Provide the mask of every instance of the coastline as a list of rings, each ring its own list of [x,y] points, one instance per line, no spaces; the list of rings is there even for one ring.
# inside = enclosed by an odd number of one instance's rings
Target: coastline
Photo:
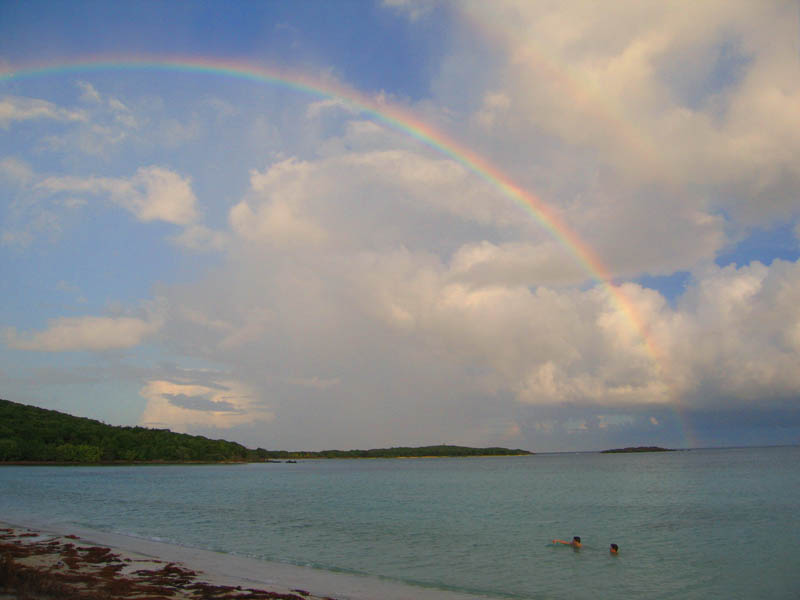
[[[330,572],[312,568],[259,560],[64,524],[27,523],[23,524],[0,521],[0,600],[17,598],[15,587],[3,591],[4,579],[17,578],[17,586],[32,578],[50,585],[57,595],[31,594],[31,598],[84,598],[117,597],[113,595],[94,595],[102,590],[138,590],[150,599],[171,598],[175,600],[211,598],[225,600],[237,598],[295,600],[487,600],[483,597],[442,590],[418,587],[370,577]],[[3,562],[10,553],[14,563]],[[65,589],[71,590],[70,595],[62,595]]]

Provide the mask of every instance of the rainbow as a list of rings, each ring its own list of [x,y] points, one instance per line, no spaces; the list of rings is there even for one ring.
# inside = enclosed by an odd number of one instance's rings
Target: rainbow
[[[156,71],[207,74],[277,86],[320,99],[334,99],[382,124],[407,135],[464,167],[523,209],[566,249],[590,276],[604,287],[610,299],[625,316],[638,334],[661,376],[668,376],[666,355],[661,351],[636,307],[620,287],[614,283],[610,272],[601,259],[563,220],[559,215],[538,196],[518,186],[496,166],[443,132],[420,120],[409,111],[378,96],[369,96],[331,79],[315,78],[302,74],[279,69],[206,57],[129,57],[95,58],[19,67],[0,67],[0,83],[43,76],[113,71]],[[688,446],[698,446],[690,432],[690,424],[674,394],[670,394],[676,413],[683,427]]]

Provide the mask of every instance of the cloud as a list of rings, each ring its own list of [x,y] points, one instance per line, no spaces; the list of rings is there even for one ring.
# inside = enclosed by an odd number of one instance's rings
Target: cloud
[[[38,140],[39,149],[53,155],[83,154],[105,164],[125,156],[131,148],[148,149],[186,147],[207,132],[205,115],[215,120],[227,118],[233,113],[225,110],[220,102],[208,101],[198,101],[192,105],[192,110],[184,109],[174,116],[166,111],[162,96],[144,94],[137,96],[129,95],[124,100],[106,92],[89,81],[78,81],[76,85],[80,92],[78,97],[79,109],[66,108],[43,100],[30,100],[31,109],[27,111],[18,110],[6,112],[22,117],[26,114],[50,114],[63,121],[71,121],[73,126],[68,128],[52,129]],[[0,104],[0,126],[3,126],[2,109]],[[40,104],[50,110],[35,110]]]
[[[586,271],[563,247],[552,241],[547,241],[537,244],[522,242],[510,242],[498,245],[485,240],[479,243],[462,245],[454,254],[450,262],[450,275],[456,280],[481,286],[494,284],[525,285],[535,282],[546,282],[551,285],[580,283],[586,279]]]
[[[494,158],[513,179],[563,211],[568,224],[593,248],[615,276],[630,277],[643,272],[662,274],[691,268],[697,261],[712,258],[725,244],[725,228],[769,225],[780,219],[798,218],[797,190],[800,185],[800,167],[794,158],[800,151],[800,128],[796,108],[800,101],[796,40],[796,7],[790,4],[769,4],[707,2],[678,10],[675,3],[616,3],[611,7],[579,0],[553,4],[510,1],[498,3],[466,2],[452,5],[471,27],[461,35],[484,40],[496,67],[477,80],[465,66],[475,59],[472,45],[454,44],[433,88],[447,90],[446,100],[458,90],[476,99],[466,110],[474,129],[467,144]]]
[[[251,389],[242,383],[230,380],[221,380],[210,386],[197,383],[176,382],[163,380],[150,380],[140,391],[140,395],[148,401],[141,418],[142,424],[148,426],[164,426],[183,433],[201,427],[208,427],[226,429],[244,424],[267,423],[274,419],[274,414],[261,405]]]
[[[12,122],[45,119],[66,122],[87,121],[86,115],[82,112],[62,108],[48,101],[32,98],[12,96],[5,96],[0,99],[0,128],[7,129]]]
[[[311,103],[306,110],[306,117],[310,119],[317,119],[325,112],[333,110],[342,110],[349,114],[355,114],[359,111],[350,104],[340,98],[330,98]]]
[[[5,181],[18,186],[24,186],[31,182],[34,176],[33,169],[25,161],[12,157],[6,157],[0,161],[0,181]]]
[[[597,421],[576,420],[571,431],[650,427],[662,421],[658,412],[680,401],[688,411],[755,401],[771,407],[800,392],[797,364],[800,336],[800,264],[777,261],[768,267],[757,263],[741,268],[705,268],[694,273],[683,296],[672,306],[657,292],[629,282],[620,288],[624,303],[603,286],[579,288],[558,281],[558,274],[540,275],[543,264],[535,246],[519,243],[464,243],[451,254],[437,255],[432,247],[409,248],[377,244],[370,250],[337,236],[336,212],[302,211],[331,236],[324,252],[307,253],[308,247],[273,248],[247,239],[226,257],[229,262],[203,282],[170,291],[171,302],[193,317],[172,322],[171,338],[182,337],[216,362],[238,366],[237,377],[274,400],[276,422],[292,421],[305,410],[319,411],[320,424],[306,424],[310,435],[340,446],[354,430],[411,408],[410,396],[431,412],[448,405],[442,398],[451,396],[462,411],[484,411],[494,419],[511,411],[561,406],[597,410]],[[292,178],[252,188],[268,198],[291,198],[297,182]],[[312,378],[338,383],[326,389],[326,402],[315,399],[315,389],[300,389],[291,382]],[[445,417],[428,422],[433,431],[455,431]],[[300,169],[283,164],[293,175],[313,173],[319,165],[307,163]],[[333,414],[345,409],[353,422],[345,428]],[[303,188],[298,200],[319,199]],[[325,419],[337,421],[335,430],[324,430]],[[550,283],[534,284],[538,275]],[[724,333],[709,336],[709,327]]]
[[[251,173],[251,187],[257,195],[255,210],[247,200],[231,208],[229,219],[233,230],[239,235],[250,241],[260,241],[281,246],[292,245],[305,247],[310,245],[318,246],[325,242],[326,232],[315,223],[311,215],[303,214],[303,203],[306,199],[304,185],[306,165],[290,160],[276,166],[266,175]],[[271,178],[275,177],[280,178],[285,171],[291,171],[297,175],[293,189],[283,188],[279,196],[270,194]]]
[[[107,196],[111,201],[132,213],[140,220],[145,222],[158,220],[180,225],[188,225],[194,222],[198,217],[196,198],[191,188],[191,180],[163,167],[151,166],[139,168],[135,174],[129,178],[83,177],[70,176],[48,177],[36,184],[36,188],[52,194],[75,194]]]
[[[126,178],[59,176],[43,176],[37,173],[25,162],[11,156],[0,161],[0,181],[4,180],[17,187],[19,200],[13,205],[7,220],[9,224],[17,222],[17,229],[9,227],[2,233],[2,244],[23,247],[29,246],[38,235],[48,233],[52,236],[61,232],[65,214],[61,208],[75,209],[87,205],[87,197],[100,196],[125,209],[142,222],[162,221],[182,226],[182,231],[171,238],[177,245],[195,251],[220,251],[227,245],[229,236],[225,232],[214,230],[198,222],[200,215],[190,179],[164,167],[152,166],[139,168],[133,176]],[[40,200],[56,196],[57,201],[46,205]]]
[[[225,401],[215,401],[203,396],[193,396],[185,394],[175,394],[161,393],[162,397],[167,399],[170,404],[177,407],[190,410],[200,411],[223,412],[232,412],[237,410],[231,402]]]
[[[411,21],[416,21],[428,15],[437,5],[436,0],[383,0],[384,5],[406,14]]]
[[[511,101],[508,95],[502,92],[487,92],[484,97],[482,108],[473,116],[478,125],[484,129],[491,130],[495,122],[503,112],[506,112],[511,107]]]
[[[94,86],[90,83],[81,81],[77,83],[82,92],[81,99],[86,102],[96,103],[99,104],[103,102],[102,96]]]
[[[0,239],[0,243],[4,246],[15,246],[19,248],[27,248],[33,241],[33,234],[29,231],[9,231],[7,230],[2,232]]]
[[[20,350],[52,352],[79,351],[88,351],[97,352],[135,347],[159,330],[160,324],[156,318],[152,320],[133,317],[87,317],[64,317],[51,320],[46,330],[30,334],[19,335],[14,327],[6,331],[6,342],[9,347]]]
[[[632,283],[621,284],[615,294],[602,284],[587,284],[587,274],[564,247],[533,226],[529,217],[448,161],[408,151],[360,150],[305,160],[285,159],[250,175],[250,188],[230,212],[232,243],[225,248],[224,263],[205,280],[168,290],[173,313],[165,334],[185,351],[236,367],[236,378],[271,400],[276,423],[300,422],[309,410],[318,411],[319,420],[306,424],[308,438],[337,447],[360,429],[406,431],[403,417],[414,405],[437,415],[428,422],[429,431],[453,432],[452,411],[482,414],[481,419],[457,424],[476,439],[497,440],[509,431],[509,415],[558,407],[596,411],[595,419],[578,418],[568,427],[554,416],[558,431],[626,431],[661,423],[661,412],[679,401],[689,411],[758,393],[767,406],[800,391],[792,367],[800,332],[787,289],[800,289],[790,265],[750,266],[737,272],[698,266],[683,297],[672,303],[654,290]],[[742,296],[753,306],[727,326],[737,331],[758,320],[765,346],[782,336],[785,352],[754,351],[740,339],[730,378],[713,372],[730,341],[712,342],[703,332],[707,309],[722,316],[726,297],[738,288],[773,277],[772,288],[785,290],[781,317],[768,325],[760,315],[776,313],[775,300],[761,293]],[[722,240],[722,224],[713,217],[692,212],[692,202],[686,200],[684,216],[695,228],[675,235],[681,245],[708,245],[686,254],[712,255]],[[645,258],[640,265],[654,262],[645,234],[619,231]],[[607,227],[615,210],[591,206],[587,210]],[[303,381],[336,382],[329,386],[302,386]],[[700,242],[689,239],[705,227],[708,235]],[[520,440],[531,434],[520,418]],[[335,411],[344,411],[352,421],[345,425]],[[674,264],[696,264],[686,256]],[[735,366],[749,364],[739,378]],[[393,427],[375,424],[397,418]],[[663,219],[676,218],[666,207]],[[713,350],[695,342],[706,339]],[[489,421],[503,424],[486,429]]]
[[[100,92],[95,86],[88,82],[82,81],[76,83],[82,92],[81,100],[87,103],[99,105],[105,108],[112,114],[115,121],[127,128],[134,129],[138,127],[138,122],[131,109],[124,103],[117,98]]]
[[[259,242],[281,247],[327,248],[350,247],[368,248],[394,246],[401,244],[430,244],[438,236],[434,230],[438,222],[457,227],[472,223],[482,227],[500,226],[529,227],[528,219],[520,219],[519,209],[451,160],[434,158],[406,150],[371,150],[338,154],[313,161],[288,159],[275,163],[263,172],[251,172],[250,193],[230,211],[229,221],[234,232],[249,242]]]
[[[441,44],[445,57],[430,68],[429,97],[401,108],[420,119],[488,162],[488,181],[461,161],[332,100],[303,103],[291,94],[237,96],[237,82],[219,89],[220,99],[176,103],[166,80],[162,99],[110,95],[90,82],[80,83],[81,119],[47,101],[11,101],[6,123],[42,118],[71,132],[0,163],[0,177],[37,207],[39,229],[5,221],[3,244],[29,244],[34,232],[58,232],[66,206],[100,200],[124,209],[140,221],[172,223],[174,245],[215,255],[191,254],[191,276],[156,284],[165,301],[159,316],[54,318],[43,331],[7,332],[9,347],[57,351],[124,348],[152,340],[183,364],[213,365],[220,371],[180,375],[175,368],[141,367],[133,374],[147,407],[143,422],[196,431],[222,428],[262,446],[302,448],[452,442],[491,446],[506,439],[522,446],[612,447],[601,440],[675,434],[675,405],[686,415],[789,410],[800,396],[800,266],[791,260],[717,267],[718,255],[757,224],[786,223],[800,236],[796,54],[796,10],[779,3],[614,3],[568,2],[458,2],[441,10],[426,2],[385,2],[412,19],[455,17]],[[553,231],[535,208],[519,205],[491,180],[507,178],[545,205],[573,231]],[[668,297],[636,281],[689,272],[685,289]],[[43,157],[61,161],[43,178],[29,168]],[[593,280],[605,268],[615,287]],[[185,153],[167,162],[177,143]],[[158,159],[139,162],[151,150]],[[202,212],[197,197],[210,199]]]
[[[223,251],[228,243],[229,236],[224,232],[213,230],[203,225],[192,224],[188,226],[178,235],[172,239],[180,246],[197,251]]]
[[[47,208],[34,205],[27,208],[28,219],[21,223],[15,223],[16,219],[9,218],[8,223],[11,227],[3,230],[0,239],[0,244],[15,247],[19,249],[26,248],[32,244],[37,237],[43,235],[54,241],[58,239],[63,231],[60,217],[55,211]],[[25,213],[25,209],[19,211]]]
[[[747,404],[752,406],[788,403],[800,395],[800,335],[800,310],[800,261],[792,263],[777,260],[768,267],[757,262],[742,267],[708,268],[681,299],[678,306],[680,318],[672,329],[672,359],[683,372],[688,389],[684,392],[687,401],[696,406],[726,404],[732,407]]]

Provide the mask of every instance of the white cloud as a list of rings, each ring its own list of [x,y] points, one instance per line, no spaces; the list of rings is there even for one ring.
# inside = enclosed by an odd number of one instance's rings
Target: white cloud
[[[479,126],[490,131],[499,115],[509,110],[511,105],[511,101],[508,95],[502,92],[487,92],[484,97],[482,108],[475,114],[474,118]]]
[[[523,242],[514,242],[497,245],[485,240],[479,243],[462,245],[454,254],[450,264],[450,275],[456,280],[481,286],[495,284],[518,285],[527,285],[536,282],[546,282],[551,285],[580,283],[586,279],[586,271],[564,247],[552,241],[546,241],[536,245]]]
[[[229,235],[222,231],[216,231],[198,222],[200,216],[191,180],[167,168],[156,166],[140,167],[133,176],[126,178],[63,176],[43,176],[37,173],[26,163],[13,157],[0,160],[0,178],[19,188],[18,200],[9,205],[6,227],[2,233],[1,244],[27,247],[39,236],[46,234],[53,238],[60,235],[66,215],[64,207],[73,210],[87,205],[87,198],[95,196],[105,197],[110,202],[125,209],[142,222],[162,221],[182,226],[182,231],[171,238],[177,245],[195,251],[221,251],[228,242]],[[43,198],[49,199],[50,203],[42,202]]]
[[[228,243],[228,236],[225,232],[215,231],[203,225],[189,225],[178,235],[172,239],[180,246],[197,251],[223,251]]]
[[[251,191],[231,212],[231,225],[241,242],[228,254],[227,275],[216,273],[208,285],[178,295],[175,300],[195,316],[182,321],[182,334],[218,361],[245,365],[240,376],[258,389],[309,378],[265,375],[254,355],[289,372],[304,372],[309,363],[317,366],[319,381],[334,380],[343,391],[373,384],[368,372],[352,373],[347,361],[386,347],[399,356],[415,356],[415,375],[426,380],[429,365],[458,373],[465,393],[513,397],[521,406],[662,407],[679,400],[700,407],[706,397],[721,398],[734,392],[720,377],[695,366],[716,361],[704,358],[703,344],[692,345],[709,321],[698,307],[707,305],[718,315],[726,314],[718,303],[750,281],[742,272],[693,308],[691,298],[717,278],[717,271],[699,272],[680,306],[672,308],[659,293],[635,284],[624,284],[616,295],[603,286],[573,288],[587,277],[564,247],[543,236],[543,241],[473,242],[473,235],[458,237],[459,222],[486,226],[488,233],[504,231],[517,241],[528,227],[512,227],[500,201],[467,191],[470,175],[439,160],[403,152],[368,152],[324,157],[316,161],[285,160],[251,176]],[[753,393],[755,382],[779,395],[800,387],[791,376],[769,379],[764,373],[775,373],[764,353],[751,355],[745,344],[738,351],[753,364],[736,395]],[[413,227],[439,217],[452,248],[444,252],[436,246],[442,238],[417,235]],[[379,378],[388,389],[400,388],[407,375],[401,368],[381,362]],[[795,344],[797,315],[784,314],[783,344]],[[775,311],[759,295],[741,296],[753,305],[748,315]],[[696,214],[697,227],[709,226],[714,246],[720,223]],[[604,429],[618,422],[610,417],[595,425]],[[771,324],[763,340],[773,339],[778,330]],[[279,402],[275,414],[292,409]],[[792,350],[778,360],[793,361]],[[731,326],[738,330],[745,321],[738,319]],[[425,218],[409,218],[416,210]]]
[[[230,210],[230,223],[235,232],[249,241],[260,241],[280,246],[318,246],[324,243],[326,239],[326,232],[309,217],[303,216],[288,202],[280,199],[276,199],[268,203],[263,204],[255,210],[246,202],[239,203]]]
[[[328,111],[335,110],[342,110],[349,114],[354,114],[358,112],[350,103],[338,98],[330,98],[311,103],[306,110],[306,117],[310,119],[316,119],[320,117],[320,115]]]
[[[215,382],[213,387],[197,383],[190,383],[161,380],[150,380],[140,391],[140,395],[148,401],[141,418],[141,423],[146,426],[166,427],[181,432],[187,432],[200,427],[209,427],[225,429],[246,424],[265,423],[274,420],[275,416],[272,412],[258,403],[258,399],[248,386],[237,381],[223,380]]]
[[[472,222],[482,226],[521,226],[527,229],[531,224],[512,203],[452,160],[432,158],[406,150],[374,150],[333,155],[316,161],[283,160],[260,172],[251,173],[251,193],[230,211],[229,219],[233,230],[247,240],[273,244],[282,247],[393,247],[423,236],[428,244],[437,235],[429,223],[438,218],[457,226]]]
[[[800,346],[797,334],[800,322],[800,262],[775,261],[768,267],[757,262],[741,267],[710,268],[700,275],[681,300],[678,307],[680,319],[672,329],[671,355],[673,361],[689,383],[686,395],[699,405],[714,404],[721,398],[734,405],[745,403],[756,405],[797,397],[800,392]]]
[[[191,187],[191,181],[168,169],[156,166],[138,168],[136,174],[129,178],[83,177],[69,176],[49,177],[37,183],[36,187],[52,194],[64,193],[108,196],[111,201],[132,213],[140,220],[145,222],[159,220],[179,225],[189,225],[197,219],[196,199]]]
[[[244,304],[252,314],[256,306],[267,312],[266,328],[250,318],[221,332],[214,354],[220,358],[243,346],[219,343],[238,329],[251,332],[245,348],[259,355],[270,356],[290,340],[298,358],[324,354],[320,364],[337,365],[359,351],[363,339],[395,350],[399,356],[411,353],[441,368],[448,364],[462,372],[477,372],[461,381],[493,393],[510,393],[525,405],[666,406],[679,400],[699,408],[724,398],[772,398],[800,392],[797,363],[800,322],[800,265],[776,262],[771,268],[756,264],[741,269],[713,270],[698,274],[682,301],[673,309],[658,293],[630,283],[620,289],[622,301],[601,286],[583,290],[525,286],[523,251],[519,276],[512,267],[479,277],[471,270],[499,248],[489,245],[459,249],[450,266],[425,252],[352,250],[338,246],[331,257],[308,262],[299,255],[284,255],[276,269],[265,269],[262,251],[252,247],[253,259],[237,263],[240,284],[226,283],[225,288],[239,288],[238,304],[242,302],[241,283],[253,282]],[[207,298],[210,304],[198,303],[198,310],[207,315],[220,299],[196,292],[189,297]],[[384,363],[382,378],[402,377]],[[709,328],[733,333],[710,336]],[[503,249],[511,261],[514,246]],[[336,348],[341,358],[323,351]],[[266,290],[281,290],[283,298]]]
[[[6,341],[9,347],[20,350],[50,352],[83,351],[99,352],[118,349],[130,348],[140,344],[159,330],[160,324],[159,319],[145,319],[133,317],[103,317],[87,316],[85,317],[64,317],[52,320],[45,330],[30,334],[20,334],[13,328],[6,331]]]
[[[146,167],[138,170],[131,182],[136,192],[123,195],[122,204],[143,221],[160,220],[181,225],[186,225],[192,222],[197,218],[196,199],[191,189],[191,181],[167,169],[156,167]]]
[[[472,137],[477,144],[524,174],[532,161],[550,167],[542,177],[548,187],[558,190],[557,204],[565,204],[577,181],[587,181],[602,168],[601,191],[605,197],[630,196],[632,185],[639,208],[630,215],[620,210],[609,211],[626,231],[647,230],[648,223],[635,219],[678,203],[678,219],[665,221],[665,231],[677,232],[690,217],[679,198],[697,195],[690,202],[701,215],[722,211],[749,224],[763,224],[798,214],[797,189],[800,184],[800,115],[800,79],[797,74],[797,8],[791,3],[718,2],[605,3],[576,0],[552,4],[510,0],[506,2],[463,2],[452,5],[472,24],[470,35],[481,37],[494,52],[497,64],[472,115],[480,130]],[[466,44],[455,47],[440,76],[450,91],[473,85],[462,63],[473,58]],[[662,246],[669,236],[648,231],[654,247]],[[590,231],[581,225],[575,228],[584,236]],[[614,222],[599,221],[594,226],[607,227]],[[487,126],[494,136],[485,140]]]
[[[41,119],[47,119],[59,121],[87,121],[85,113],[62,108],[50,102],[38,99],[13,96],[5,96],[0,99],[0,127],[6,129],[12,122]]]
[[[80,88],[82,93],[81,98],[84,102],[101,103],[103,100],[101,95],[95,87],[90,83],[81,81],[77,83],[78,87]]]
[[[206,122],[200,115],[213,110],[215,119],[225,118],[220,104],[215,105],[212,101],[198,102],[192,105],[192,110],[182,110],[177,118],[167,114],[162,99],[157,96],[128,96],[124,100],[108,93],[87,81],[80,81],[76,83],[80,91],[81,110],[71,110],[43,100],[29,100],[30,107],[25,112],[18,106],[13,112],[19,119],[30,113],[29,118],[48,116],[76,122],[73,127],[52,130],[38,140],[40,148],[52,154],[69,155],[78,152],[106,163],[123,156],[133,147],[139,150],[166,147],[171,148],[184,147],[197,140],[207,131]],[[0,127],[3,123],[3,111],[0,103]]]
[[[88,82],[82,81],[77,84],[82,93],[81,98],[82,101],[90,104],[95,104],[107,110],[111,116],[113,122],[127,129],[136,129],[140,125],[132,110],[118,98],[102,93],[94,86]]]

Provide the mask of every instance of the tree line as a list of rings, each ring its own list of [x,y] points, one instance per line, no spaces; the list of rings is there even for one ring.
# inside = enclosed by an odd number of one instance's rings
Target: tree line
[[[258,452],[247,448],[238,443],[172,432],[168,430],[133,427],[111,426],[92,419],[77,417],[56,411],[0,400],[0,461],[88,463],[115,462],[214,462],[260,460]]]
[[[177,433],[164,429],[108,425],[92,419],[77,417],[56,411],[0,400],[0,462],[106,463],[195,462],[260,462],[279,459],[336,458],[375,458],[521,455],[530,453],[523,450],[510,450],[503,448],[474,448],[448,445],[362,450],[330,450],[318,452],[298,452],[267,450],[262,448],[250,449],[238,443],[201,436]]]
[[[440,457],[496,456],[509,456],[528,455],[532,452],[518,449],[509,449],[498,447],[478,448],[450,445],[433,445],[435,446],[412,447],[398,447],[363,450],[327,450],[316,452],[270,452],[271,458],[335,458],[339,459],[350,458],[407,458]]]

